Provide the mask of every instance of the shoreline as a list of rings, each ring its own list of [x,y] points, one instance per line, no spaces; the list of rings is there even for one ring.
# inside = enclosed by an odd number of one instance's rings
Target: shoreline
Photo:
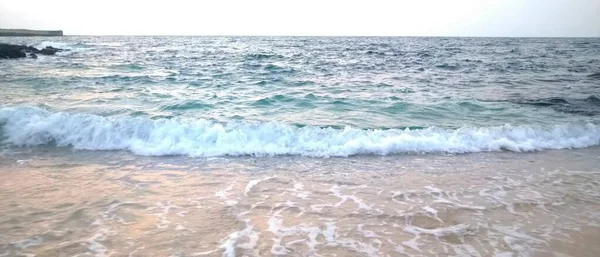
[[[428,155],[318,159],[305,157],[254,158],[225,158],[143,157],[119,153],[75,151],[46,151],[21,154],[0,167],[0,218],[12,221],[0,223],[0,229],[7,232],[0,239],[0,253],[5,255],[62,253],[67,255],[92,254],[155,256],[184,255],[221,256],[310,255],[368,256],[421,255],[425,256],[475,254],[482,256],[551,256],[555,252],[579,257],[600,255],[600,248],[594,244],[600,237],[600,208],[594,187],[600,180],[598,168],[600,148],[523,153],[485,153],[461,155]]]

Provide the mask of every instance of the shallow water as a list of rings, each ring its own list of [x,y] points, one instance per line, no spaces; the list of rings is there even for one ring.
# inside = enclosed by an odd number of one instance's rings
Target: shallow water
[[[25,151],[3,160],[0,178],[0,256],[11,256],[333,256],[597,256],[600,252],[597,242],[600,237],[600,196],[597,189],[600,183],[600,148],[565,150],[523,154],[513,153],[492,153],[457,155],[410,155],[390,157],[318,158],[294,157],[260,158],[237,157],[233,158],[191,159],[180,157],[142,157],[116,152],[89,152]]]

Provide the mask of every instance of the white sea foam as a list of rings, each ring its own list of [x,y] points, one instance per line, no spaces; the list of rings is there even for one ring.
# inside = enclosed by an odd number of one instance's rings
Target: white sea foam
[[[299,155],[321,157],[367,154],[384,155],[406,153],[440,152],[461,153],[508,150],[516,152],[535,151],[551,149],[582,148],[600,144],[600,126],[593,124],[566,124],[551,126],[514,126],[508,125],[496,127],[464,128],[453,130],[430,128],[418,130],[402,130],[398,129],[380,130],[365,130],[349,127],[343,129],[323,128],[309,126],[300,128],[291,125],[275,122],[260,123],[254,122],[231,122],[223,124],[205,120],[194,120],[172,119],[156,120],[126,117],[110,118],[87,114],[52,112],[43,109],[31,107],[0,107],[0,125],[3,141],[10,144],[31,146],[49,144],[91,150],[127,150],[140,155],[236,156],[243,155],[271,156],[276,155]]]
[[[460,224],[452,226],[440,228],[428,229],[410,225],[405,228],[405,231],[415,234],[420,233],[426,234],[433,235],[437,237],[445,236],[453,234],[462,235],[468,233],[470,230],[470,226],[466,224]]]
[[[252,188],[261,182],[264,181],[274,178],[276,177],[274,176],[269,176],[271,177],[261,178],[263,179],[250,180],[245,188],[244,195],[246,195],[247,197],[248,193],[252,190]]]
[[[86,243],[88,247],[88,249],[94,256],[98,257],[102,257],[107,256],[108,249],[105,245],[101,244],[107,239],[108,230],[103,228],[102,228],[95,234],[93,236],[86,240]]]
[[[72,49],[76,47],[77,43],[59,42],[48,41],[44,41],[42,42],[31,46],[38,48],[39,49],[40,49],[50,46],[55,48],[59,48],[68,50]]]

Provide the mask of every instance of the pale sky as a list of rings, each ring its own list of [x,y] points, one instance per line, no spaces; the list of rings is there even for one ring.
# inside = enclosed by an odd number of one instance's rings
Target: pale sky
[[[585,36],[600,37],[600,0],[409,0],[239,0],[51,0],[34,0],[18,1],[0,0],[0,28],[57,29],[61,29],[68,35],[306,35],[329,36],[540,36],[544,37],[571,36]]]

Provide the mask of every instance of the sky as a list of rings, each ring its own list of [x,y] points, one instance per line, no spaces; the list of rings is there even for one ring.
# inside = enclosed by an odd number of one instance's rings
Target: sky
[[[0,28],[61,29],[68,35],[279,35],[302,36],[414,36],[549,37],[600,37],[600,0],[380,0],[182,0],[27,0],[25,5],[22,1],[0,1]]]

